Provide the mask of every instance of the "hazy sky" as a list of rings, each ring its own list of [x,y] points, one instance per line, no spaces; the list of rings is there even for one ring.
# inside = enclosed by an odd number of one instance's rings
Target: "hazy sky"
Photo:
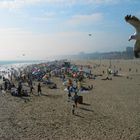
[[[136,16],[140,18],[140,0],[0,0],[0,60],[12,60],[31,59],[46,59],[50,56],[62,54],[76,54],[79,52],[98,52],[117,51],[124,50],[126,46],[133,46],[134,41],[128,43],[128,37],[135,32],[135,29],[127,23],[125,22],[124,18],[127,14],[131,14]],[[92,36],[87,35],[92,33]]]

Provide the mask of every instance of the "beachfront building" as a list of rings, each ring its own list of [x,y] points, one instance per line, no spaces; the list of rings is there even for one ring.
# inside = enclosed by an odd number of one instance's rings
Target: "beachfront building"
[[[126,47],[126,55],[128,59],[133,59],[134,58],[133,47]]]

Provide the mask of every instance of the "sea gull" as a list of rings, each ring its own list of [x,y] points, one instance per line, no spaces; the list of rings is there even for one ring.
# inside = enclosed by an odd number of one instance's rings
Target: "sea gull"
[[[136,40],[134,47],[134,54],[136,58],[140,58],[140,19],[137,18],[137,17],[129,15],[125,16],[126,23],[127,22],[133,26],[136,30],[136,32],[132,35],[129,37],[129,41],[133,39],[134,40]]]

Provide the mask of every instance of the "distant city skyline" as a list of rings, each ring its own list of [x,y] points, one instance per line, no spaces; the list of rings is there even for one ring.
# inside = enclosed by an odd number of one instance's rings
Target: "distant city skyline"
[[[91,52],[101,52],[120,51],[124,50],[126,46],[134,46],[134,41],[129,42],[128,37],[135,32],[135,29],[127,23],[125,22],[124,18],[127,14],[131,14],[136,16],[140,18],[140,0],[2,0],[0,3],[0,20],[1,18],[0,27],[0,60],[44,60],[50,57],[58,55],[68,55],[77,54],[80,52],[90,53]]]
[[[79,54],[67,55],[60,55],[59,57],[59,55],[54,57],[53,60],[57,60],[58,58],[58,60],[63,59],[73,60],[78,59],[88,59],[86,60],[92,59],[90,60],[95,59],[133,59],[135,58],[134,55],[133,47],[128,46],[126,47],[125,48],[125,49],[121,51],[112,51],[108,52],[110,51],[106,52],[88,52],[90,53],[82,52],[77,53]]]

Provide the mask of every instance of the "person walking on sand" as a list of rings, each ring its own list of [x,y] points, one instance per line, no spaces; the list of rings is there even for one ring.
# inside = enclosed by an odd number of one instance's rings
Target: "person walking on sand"
[[[33,85],[30,85],[30,93],[33,94],[33,89],[34,89]]]
[[[41,85],[42,84],[38,83],[38,87],[37,88],[38,92],[38,96],[41,95]]]
[[[78,97],[77,92],[75,92],[74,99],[75,107],[77,107],[78,100],[79,96]]]
[[[75,105],[72,105],[72,113],[74,116],[75,112]]]

